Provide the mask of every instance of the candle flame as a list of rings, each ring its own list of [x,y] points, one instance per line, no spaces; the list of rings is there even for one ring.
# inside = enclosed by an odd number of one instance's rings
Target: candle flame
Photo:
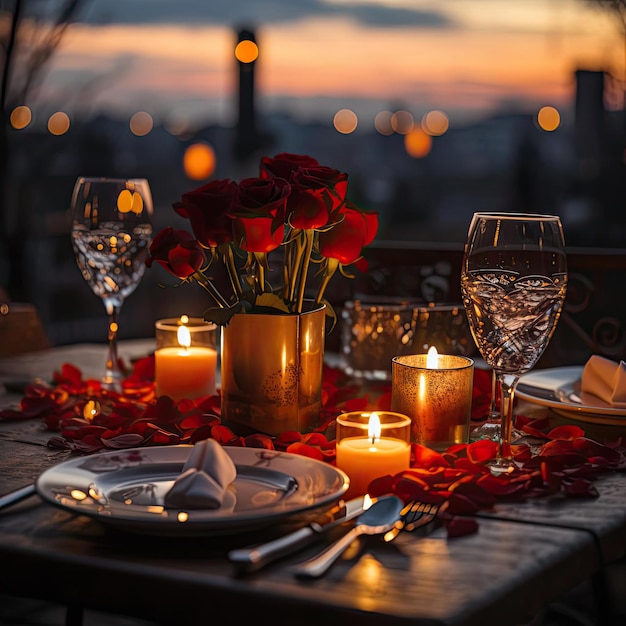
[[[426,367],[428,369],[437,369],[438,365],[438,354],[437,350],[435,346],[431,346],[427,352]]]
[[[177,337],[179,345],[186,348],[189,348],[191,344],[191,338],[189,330],[186,326],[182,325],[178,327],[177,333]]]
[[[381,425],[380,420],[377,413],[373,412],[370,416],[368,424],[368,436],[371,440],[372,446],[381,436]]]

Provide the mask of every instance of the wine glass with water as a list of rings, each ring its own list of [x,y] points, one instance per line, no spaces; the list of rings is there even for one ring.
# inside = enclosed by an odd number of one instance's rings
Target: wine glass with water
[[[120,391],[123,374],[118,360],[117,347],[118,318],[124,300],[134,291],[143,276],[152,232],[151,220],[153,208],[150,187],[146,179],[120,179],[79,177],[75,183],[71,205],[71,239],[78,266],[83,276],[95,294],[102,299],[108,318],[108,339],[109,345],[104,376],[102,382],[104,388]]]
[[[511,450],[514,392],[520,376],[533,368],[543,353],[555,329],[564,301],[567,283],[567,263],[562,226],[559,217],[547,215],[506,213],[475,213],[471,222],[464,254],[461,281],[463,300],[474,339],[483,358],[495,371],[501,387],[501,406],[500,453],[491,467],[493,473],[511,472],[514,467]]]

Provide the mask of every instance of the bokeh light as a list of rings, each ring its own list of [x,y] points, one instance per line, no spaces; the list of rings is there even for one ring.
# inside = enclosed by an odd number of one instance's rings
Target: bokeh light
[[[335,115],[333,121],[334,126],[337,131],[343,134],[350,134],[357,128],[358,122],[358,117],[351,109],[340,109]]]
[[[24,129],[31,123],[32,119],[32,113],[29,107],[24,105],[20,105],[13,109],[10,115],[10,122],[12,127],[18,130]]]
[[[449,121],[448,116],[443,112],[438,110],[434,110],[427,113],[422,117],[421,124],[423,131],[432,136],[440,136],[447,132],[449,125]]]
[[[375,116],[374,125],[378,133],[386,136],[391,135],[395,132],[392,126],[392,113],[389,111],[381,111]]]
[[[69,130],[70,124],[70,118],[66,113],[62,112],[56,112],[49,117],[47,127],[49,132],[53,135],[59,136],[65,134]]]
[[[129,126],[132,133],[137,136],[144,136],[148,134],[152,131],[154,124],[152,116],[149,113],[142,111],[134,113],[130,120]]]
[[[257,44],[250,40],[243,40],[236,45],[235,52],[235,58],[242,63],[252,63],[258,58],[259,52]]]
[[[392,114],[391,119],[391,124],[394,131],[399,134],[405,135],[411,132],[414,127],[414,117],[409,111],[403,110],[399,110]]]
[[[183,165],[186,176],[192,180],[201,180],[209,178],[215,170],[216,162],[215,152],[210,145],[203,143],[196,143],[189,146],[186,150],[183,159]]]
[[[556,130],[560,125],[561,118],[557,109],[551,106],[544,106],[539,111],[537,117],[537,123],[542,130],[549,132]]]
[[[426,156],[430,153],[432,145],[432,137],[419,127],[416,127],[407,134],[406,133],[404,141],[406,153],[413,158],[422,158]]]

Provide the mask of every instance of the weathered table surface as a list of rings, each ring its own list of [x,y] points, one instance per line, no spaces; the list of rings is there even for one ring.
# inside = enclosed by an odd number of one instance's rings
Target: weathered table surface
[[[229,549],[277,536],[285,530],[279,527],[244,535],[186,539],[160,538],[124,533],[44,503],[37,494],[0,512],[0,588],[6,593],[36,597],[75,606],[139,616],[173,624],[202,624],[222,618],[236,624],[266,616],[278,624],[345,624],[347,618],[363,625],[420,624],[518,624],[526,621],[560,594],[602,571],[603,563],[623,558],[626,552],[626,474],[610,473],[598,480],[599,499],[537,499],[522,504],[500,505],[479,519],[479,533],[450,540],[439,527],[427,535],[403,533],[391,544],[370,536],[361,543],[361,550],[346,555],[322,579],[303,582],[293,577],[291,566],[319,550],[316,545],[250,576],[239,577],[225,556]],[[0,495],[34,481],[44,469],[67,458],[69,453],[44,446],[50,435],[39,422],[0,423]],[[30,370],[21,372],[16,359],[9,373],[17,381],[22,374],[45,376],[56,358],[81,364],[81,355],[88,355],[95,367],[105,348],[76,346],[59,351],[52,350],[36,359],[26,357]]]

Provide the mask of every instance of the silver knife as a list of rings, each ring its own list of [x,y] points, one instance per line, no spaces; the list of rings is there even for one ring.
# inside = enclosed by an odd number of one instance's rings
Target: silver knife
[[[374,499],[367,496],[360,496],[346,502],[342,501],[325,514],[324,519],[310,524],[279,538],[263,544],[247,548],[231,550],[228,554],[229,560],[237,566],[240,571],[247,572],[257,571],[269,563],[303,548],[310,544],[321,535],[342,524],[357,517],[373,503]]]
[[[35,484],[30,484],[18,489],[17,489],[2,496],[0,496],[0,509],[9,506],[18,502],[36,493],[36,489]]]

